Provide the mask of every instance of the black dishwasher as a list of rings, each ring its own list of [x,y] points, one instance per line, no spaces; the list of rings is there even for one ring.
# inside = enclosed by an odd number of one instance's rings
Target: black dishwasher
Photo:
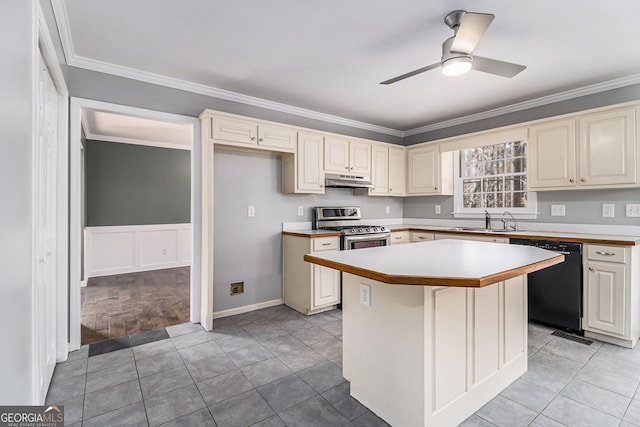
[[[581,326],[583,277],[582,264],[582,243],[577,243],[546,240],[510,239],[510,244],[533,246],[563,254],[566,260],[562,263],[533,273],[528,274],[528,300],[529,320],[574,333],[583,334]]]

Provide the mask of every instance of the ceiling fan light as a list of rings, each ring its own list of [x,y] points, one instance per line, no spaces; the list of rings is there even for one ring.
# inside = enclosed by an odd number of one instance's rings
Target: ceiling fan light
[[[471,70],[472,67],[471,58],[467,56],[459,56],[461,57],[456,57],[445,60],[442,64],[442,71],[444,75],[449,76],[458,76],[466,73]]]

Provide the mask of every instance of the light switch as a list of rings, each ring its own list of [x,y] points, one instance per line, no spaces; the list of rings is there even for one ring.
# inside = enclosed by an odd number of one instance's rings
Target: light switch
[[[297,211],[298,216],[303,216],[304,214],[304,207],[302,206],[298,206]]]
[[[386,206],[385,210],[386,214],[390,214],[390,206]]]
[[[371,307],[371,297],[370,292],[371,288],[370,285],[364,284],[360,284],[360,304]]]
[[[441,205],[435,205],[435,214],[441,214]]]
[[[640,204],[626,204],[626,217],[640,217]]]
[[[255,206],[248,206],[247,211],[248,218],[249,217],[255,217]]]
[[[551,205],[551,216],[565,216],[565,206],[564,204],[562,205]]]
[[[602,217],[613,217],[615,216],[614,212],[615,206],[614,204],[602,204]]]

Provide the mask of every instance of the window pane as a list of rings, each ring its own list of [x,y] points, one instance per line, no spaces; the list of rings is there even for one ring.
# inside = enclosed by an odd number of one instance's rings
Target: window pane
[[[464,180],[463,183],[463,193],[473,193],[480,192],[481,190],[481,180],[477,179],[473,180]]]
[[[503,207],[503,193],[491,193],[487,194],[484,194],[484,206],[482,207],[493,208],[499,208]]]
[[[527,207],[527,193],[525,192],[515,192],[517,193],[513,193],[513,207]]]
[[[481,194],[477,193],[472,193],[474,194],[464,194],[463,197],[463,204],[465,208],[477,208],[482,207],[480,204],[481,198]]]

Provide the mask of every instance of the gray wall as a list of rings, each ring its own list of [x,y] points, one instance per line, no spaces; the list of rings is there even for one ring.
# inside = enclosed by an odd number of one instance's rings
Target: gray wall
[[[32,30],[36,14],[33,2],[21,0],[0,1],[0,26],[2,33],[0,40],[0,91],[2,98],[0,105],[0,218],[2,242],[0,246],[0,268],[2,275],[0,282],[0,324],[4,325],[2,337],[3,343],[0,352],[0,405],[32,404],[31,384],[33,369],[32,363],[33,347],[32,309],[33,305],[32,284],[33,238],[35,231],[32,224],[32,161],[34,136],[32,132],[34,105],[34,50],[37,43]]]
[[[103,226],[159,224],[190,223],[190,183],[191,179],[190,162],[190,151],[120,143],[88,140],[86,144],[86,226]]]
[[[214,310],[218,311],[276,299],[282,297],[282,240],[281,231],[283,222],[311,221],[311,207],[325,205],[360,205],[364,215],[367,219],[382,218],[400,218],[403,214],[403,203],[401,198],[354,196],[353,190],[328,188],[325,195],[305,195],[285,194],[281,192],[282,161],[279,156],[215,149],[214,250]],[[229,284],[237,281],[245,281],[245,294],[229,296]],[[250,204],[255,206],[256,216],[251,218],[247,217],[247,208]],[[297,217],[297,209],[300,205],[304,207],[305,217]],[[390,206],[390,214],[385,213],[386,206]]]
[[[629,86],[580,97],[511,113],[446,128],[439,129],[406,137],[403,141],[403,145],[409,145],[491,129],[575,112],[627,102],[640,100],[640,83]]]
[[[541,192],[537,192],[539,217],[534,222],[557,223],[586,224],[625,225],[640,225],[640,218],[625,218],[625,203],[640,203],[640,189],[617,189],[615,190],[582,190]],[[404,200],[404,218],[453,219],[453,196],[438,196],[434,197],[409,197]],[[550,216],[551,204],[565,204],[565,217]],[[615,215],[613,218],[602,218],[602,203],[613,203]],[[435,205],[441,205],[441,214],[435,215]],[[522,222],[534,220],[519,220]]]

